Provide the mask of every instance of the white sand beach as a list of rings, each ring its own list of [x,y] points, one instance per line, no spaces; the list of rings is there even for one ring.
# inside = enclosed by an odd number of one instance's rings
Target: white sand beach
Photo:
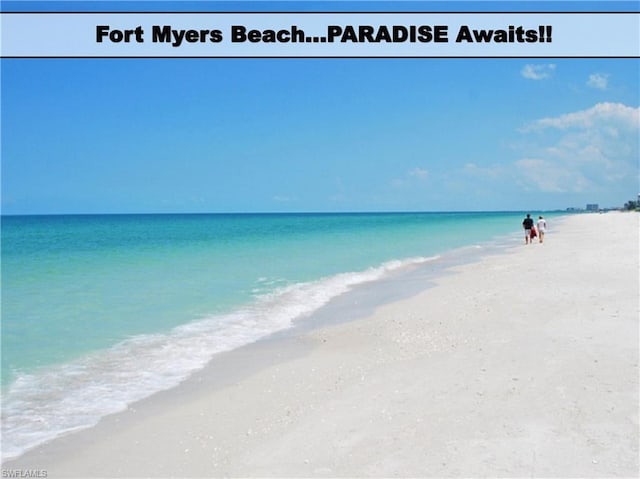
[[[544,244],[516,245],[502,254],[483,257],[479,262],[454,267],[417,295],[378,308],[373,315],[260,342],[225,354],[177,388],[154,395],[90,428],[50,442],[2,465],[3,472],[34,470],[46,471],[47,477],[606,477],[639,477],[638,379],[639,339],[639,215],[635,213],[569,215],[558,225],[551,224]]]

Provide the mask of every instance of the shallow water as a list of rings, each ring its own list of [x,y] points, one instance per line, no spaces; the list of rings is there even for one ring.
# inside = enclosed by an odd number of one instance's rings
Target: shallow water
[[[392,275],[422,275],[435,272],[448,252],[457,249],[457,256],[474,253],[464,246],[494,243],[508,244],[520,239],[521,213],[385,213],[376,214],[164,215],[102,215],[2,217],[2,428],[4,457],[15,457],[29,448],[71,430],[92,426],[104,415],[125,409],[127,405],[157,391],[173,387],[207,363],[217,353],[230,350],[301,323],[331,301],[352,290],[382,283]],[[404,289],[391,294],[409,294]],[[383,302],[385,295],[373,294]]]

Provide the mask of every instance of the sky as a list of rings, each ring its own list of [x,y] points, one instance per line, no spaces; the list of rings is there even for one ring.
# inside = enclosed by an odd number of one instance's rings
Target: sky
[[[1,92],[2,214],[213,212],[279,212],[552,210],[597,203],[602,207],[619,206],[638,197],[639,179],[640,60],[636,59],[115,59],[1,59]]]

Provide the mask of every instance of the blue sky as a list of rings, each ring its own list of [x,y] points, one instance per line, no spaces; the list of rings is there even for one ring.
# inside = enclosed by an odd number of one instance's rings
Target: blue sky
[[[617,207],[638,194],[638,158],[640,73],[638,59],[108,59],[2,59],[2,214],[65,213],[337,211],[419,211],[561,209],[593,203]]]

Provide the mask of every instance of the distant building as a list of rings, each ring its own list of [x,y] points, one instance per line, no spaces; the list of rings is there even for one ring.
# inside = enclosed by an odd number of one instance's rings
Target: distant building
[[[599,205],[597,204],[587,204],[586,206],[586,210],[589,211],[599,211]]]

